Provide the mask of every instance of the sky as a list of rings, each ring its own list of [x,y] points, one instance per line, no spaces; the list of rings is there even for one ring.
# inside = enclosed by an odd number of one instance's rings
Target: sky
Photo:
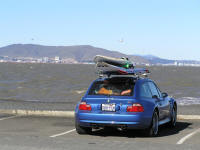
[[[128,54],[147,55],[149,54],[169,59],[177,59],[200,60],[200,0],[0,0],[0,47],[6,46],[10,44],[16,44],[20,43],[25,44],[31,43],[34,44],[63,46],[74,45],[91,45],[97,47],[113,50]]]

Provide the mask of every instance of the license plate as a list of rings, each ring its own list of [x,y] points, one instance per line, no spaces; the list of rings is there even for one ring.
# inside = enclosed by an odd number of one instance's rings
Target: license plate
[[[102,104],[102,111],[115,111],[115,104]]]

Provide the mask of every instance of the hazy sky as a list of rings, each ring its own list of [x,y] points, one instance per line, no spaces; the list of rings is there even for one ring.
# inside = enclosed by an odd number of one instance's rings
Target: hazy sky
[[[160,57],[172,59],[193,59],[200,60],[200,0],[0,0],[0,47],[16,43],[29,43],[47,45],[92,45],[98,47],[114,50],[129,54],[152,54]]]

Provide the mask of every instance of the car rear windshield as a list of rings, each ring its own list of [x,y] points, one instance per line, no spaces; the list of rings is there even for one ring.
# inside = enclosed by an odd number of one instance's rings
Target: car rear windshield
[[[111,79],[106,79],[102,81],[95,81],[91,87],[88,95],[105,95],[122,96],[129,96],[133,95],[134,83],[133,79],[129,78],[113,78]]]

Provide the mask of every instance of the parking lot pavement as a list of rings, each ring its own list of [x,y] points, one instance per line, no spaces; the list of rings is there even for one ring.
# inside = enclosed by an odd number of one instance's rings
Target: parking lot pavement
[[[200,133],[198,133],[194,135],[191,139],[186,141],[185,144],[189,144],[192,145],[194,143],[199,143],[200,145]],[[200,148],[199,147],[199,149],[200,149]]]
[[[170,149],[168,148],[184,150],[185,149],[199,149],[200,141],[200,132],[198,132],[200,125],[200,121],[196,120],[184,120],[178,121],[177,125],[175,129],[170,129],[165,126],[160,127],[160,134],[158,137],[150,138],[144,136],[144,133],[136,131],[128,131],[122,132],[114,129],[106,132],[102,129],[94,131],[92,135],[78,135],[74,129],[74,120],[67,118],[41,117],[33,117],[11,116],[3,115],[3,113],[0,117],[0,141],[1,149],[7,150],[13,149],[17,150],[18,149],[22,150],[33,149],[49,149],[47,150],[56,149],[74,149],[86,149],[84,150],[95,149],[97,150],[102,149],[135,149]],[[191,136],[187,137],[190,133],[196,133]],[[181,144],[177,144],[180,140],[184,141]]]
[[[71,119],[63,118],[45,117],[30,117],[16,116],[12,116],[15,118],[12,118],[4,120],[1,121],[1,119],[9,117],[12,117],[10,116],[2,116],[4,117],[0,117],[0,134],[12,135],[16,135],[21,136],[21,135],[30,136],[39,136],[37,137],[43,136],[48,137],[53,134],[58,134],[56,133],[62,132],[66,130],[70,130],[72,127],[74,123],[75,122]]]

